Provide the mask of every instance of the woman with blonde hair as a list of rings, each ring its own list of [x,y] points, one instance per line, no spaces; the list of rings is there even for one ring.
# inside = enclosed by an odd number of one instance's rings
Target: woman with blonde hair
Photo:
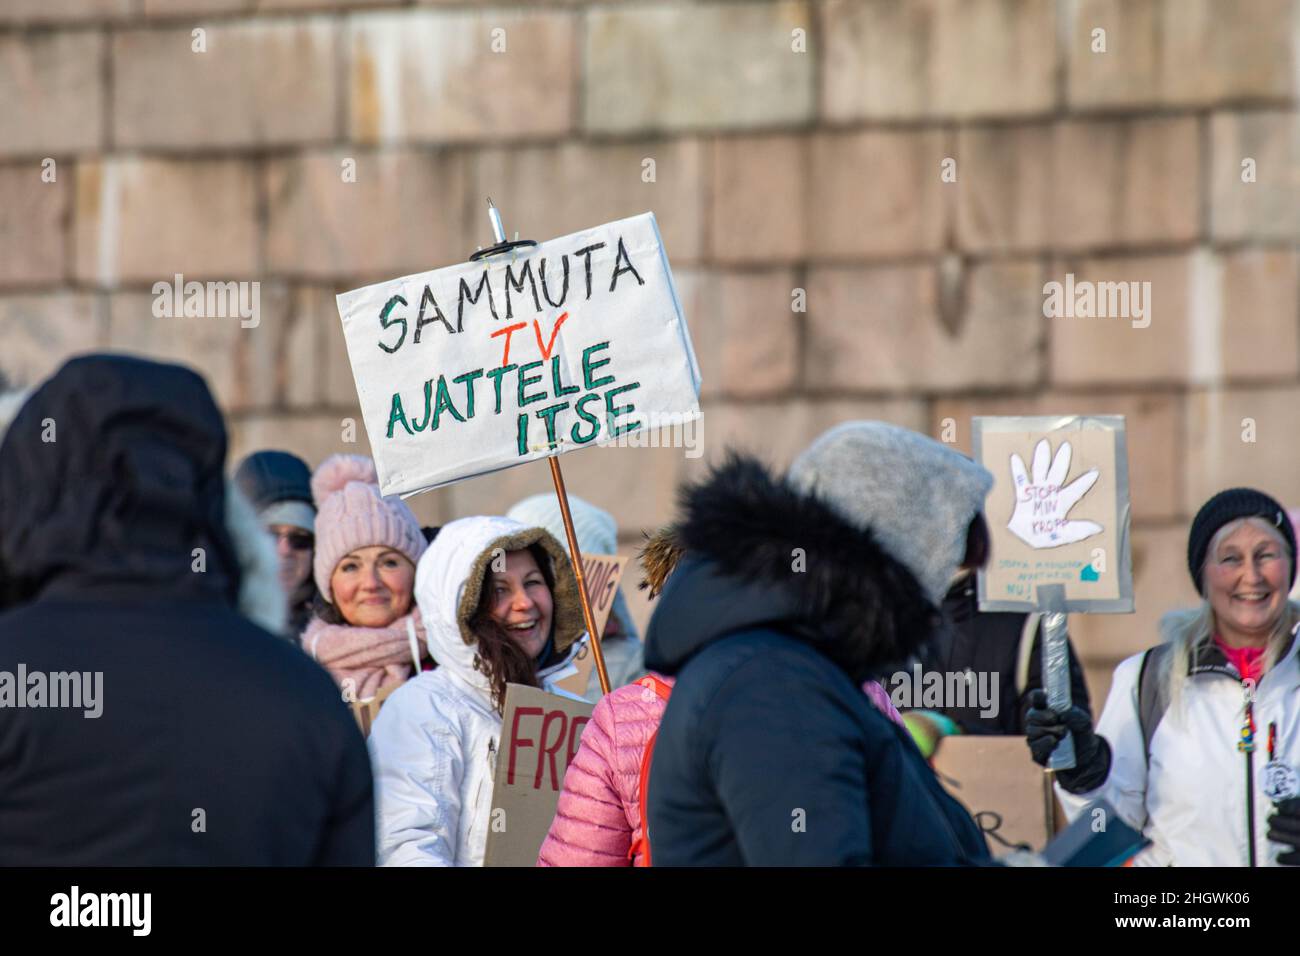
[[[1105,798],[1128,823],[1141,829],[1153,844],[1134,861],[1140,865],[1218,866],[1295,865],[1300,863],[1300,677],[1295,632],[1300,622],[1300,606],[1287,598],[1296,576],[1296,537],[1283,508],[1267,494],[1240,487],[1215,494],[1198,512],[1189,533],[1188,568],[1202,601],[1198,607],[1169,613],[1161,620],[1163,643],[1120,663],[1095,733],[1086,714],[1076,707],[1059,715],[1047,708],[1044,693],[1037,692],[1026,723],[1033,758],[1043,765],[1066,733],[1075,734],[1076,767],[1057,773],[1058,789],[1068,815],[1075,816],[1094,799]]]

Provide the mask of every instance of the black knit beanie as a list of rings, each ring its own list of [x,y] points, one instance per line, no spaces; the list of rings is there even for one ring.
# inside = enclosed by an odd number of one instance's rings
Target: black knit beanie
[[[1198,593],[1202,592],[1200,575],[1209,545],[1217,531],[1225,525],[1240,518],[1259,517],[1276,527],[1286,541],[1291,561],[1291,585],[1294,585],[1296,574],[1296,541],[1294,529],[1282,506],[1267,494],[1250,488],[1233,488],[1218,493],[1208,500],[1198,512],[1192,523],[1189,535],[1187,556],[1189,571]]]

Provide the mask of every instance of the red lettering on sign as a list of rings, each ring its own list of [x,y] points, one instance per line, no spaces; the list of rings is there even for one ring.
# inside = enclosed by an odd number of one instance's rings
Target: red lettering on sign
[[[604,603],[604,594],[612,568],[611,565],[602,562],[589,577],[589,596],[595,599],[597,605],[603,607]]]
[[[575,716],[570,725],[568,752],[568,762],[572,763],[577,749],[579,745],[579,737],[581,730],[585,723],[589,722],[590,718],[585,716]]]
[[[564,742],[567,722],[567,717],[563,710],[554,710],[546,713],[542,726],[540,737],[540,751],[533,789],[540,789],[544,763],[543,757],[549,758],[551,781],[552,789],[558,791],[560,782],[556,764],[556,754]],[[557,719],[559,723],[559,729],[554,743],[547,746],[547,728]]]
[[[517,753],[519,748],[537,746],[533,740],[518,737],[518,728],[521,718],[526,715],[541,715],[545,712],[539,707],[521,707],[516,709],[511,729],[511,737],[509,751],[507,784],[513,785],[515,776]]]
[[[508,364],[510,343],[512,333],[517,330],[526,327],[526,323],[520,322],[503,328],[491,333],[490,337],[496,337],[501,335],[505,335],[503,358],[501,365],[503,368]]]
[[[537,320],[533,320],[534,329],[538,345],[544,360],[549,360],[559,329],[568,317],[568,313],[566,312],[561,314],[557,320],[550,337],[549,344],[544,346],[542,342],[542,336],[540,330],[540,326]]]

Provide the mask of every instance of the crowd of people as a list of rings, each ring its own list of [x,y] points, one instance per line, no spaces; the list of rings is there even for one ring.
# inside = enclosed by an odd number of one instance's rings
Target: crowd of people
[[[228,473],[226,426],[202,378],[184,367],[107,354],[73,358],[31,394],[0,404],[13,417],[0,445],[0,864],[483,865],[508,683],[594,703],[537,860],[539,866],[990,865],[984,832],[937,778],[929,760],[944,734],[1021,734],[1040,765],[1072,734],[1077,763],[1055,777],[1067,815],[1102,797],[1152,842],[1137,861],[1159,865],[1300,865],[1300,606],[1288,598],[1296,577],[1296,534],[1281,504],[1257,489],[1227,489],[1205,502],[1189,528],[1188,569],[1201,603],[1166,615],[1150,649],[1122,662],[1095,726],[1079,657],[1070,649],[1071,707],[1051,710],[1042,687],[1038,616],[979,612],[972,577],[991,557],[985,506],[993,477],[980,465],[927,436],[883,422],[847,421],[818,436],[784,473],[737,452],[680,493],[680,511],[648,534],[636,571],[655,603],[643,643],[620,593],[599,640],[613,689],[603,694],[594,669],[581,695],[561,686],[591,649],[557,500],[550,494],[425,528],[402,500],[381,494],[373,461],[340,453],[312,466],[284,450],[255,451]],[[996,671],[1004,677],[992,717],[969,705],[899,713],[881,681],[916,662],[940,671]],[[598,505],[570,496],[574,530],[582,553],[614,554],[618,526]],[[374,701],[379,713],[366,736],[347,705]]]

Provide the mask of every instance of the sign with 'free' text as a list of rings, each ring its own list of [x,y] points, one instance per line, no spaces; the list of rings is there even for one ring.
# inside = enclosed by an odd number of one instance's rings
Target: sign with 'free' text
[[[699,418],[699,371],[654,215],[647,213],[497,256],[371,285],[337,296],[347,348],[383,493],[406,495],[583,446],[613,443],[635,430],[682,424]]]
[[[534,866],[542,844],[554,818],[566,771],[578,750],[583,729],[589,721],[595,705],[569,699],[534,688],[512,683],[507,685],[499,752],[496,759],[490,828],[485,848],[484,866]]]

